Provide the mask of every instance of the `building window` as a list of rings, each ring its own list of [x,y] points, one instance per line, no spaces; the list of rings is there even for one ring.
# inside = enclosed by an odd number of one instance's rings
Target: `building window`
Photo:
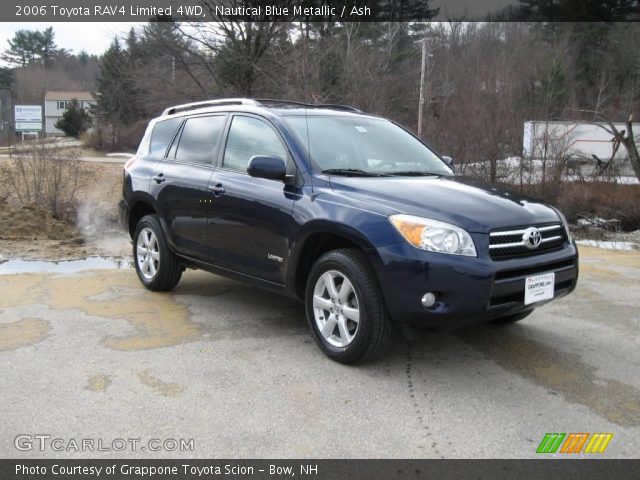
[[[65,110],[66,108],[66,101],[58,101],[58,110]]]

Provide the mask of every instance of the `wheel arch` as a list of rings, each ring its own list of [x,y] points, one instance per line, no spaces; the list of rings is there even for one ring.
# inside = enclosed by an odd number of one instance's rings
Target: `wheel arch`
[[[347,225],[326,221],[316,221],[302,232],[293,249],[288,271],[288,282],[297,298],[303,300],[305,296],[306,279],[313,265],[320,256],[329,251],[341,248],[355,248],[363,251],[369,258],[377,253],[371,241],[359,231]]]
[[[131,238],[133,238],[137,224],[144,216],[152,214],[158,214],[158,210],[152,197],[148,195],[138,195],[131,200],[128,214],[127,223],[128,232]],[[162,227],[166,231],[164,223],[160,218]]]

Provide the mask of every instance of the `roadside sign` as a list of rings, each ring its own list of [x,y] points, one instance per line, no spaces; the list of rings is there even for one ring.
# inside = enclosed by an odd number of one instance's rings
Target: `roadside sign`
[[[14,110],[15,132],[38,131],[42,131],[42,107],[38,105],[16,105]]]

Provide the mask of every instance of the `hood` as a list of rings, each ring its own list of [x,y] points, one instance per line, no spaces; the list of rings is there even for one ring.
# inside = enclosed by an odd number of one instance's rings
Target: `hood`
[[[442,221],[457,225],[471,232],[486,233],[494,229],[560,221],[558,214],[550,207],[537,201],[501,188],[485,184],[476,180],[463,177],[353,177],[331,176],[330,180],[333,191],[340,196],[346,196],[370,209],[376,208],[385,214],[389,212],[414,215]]]

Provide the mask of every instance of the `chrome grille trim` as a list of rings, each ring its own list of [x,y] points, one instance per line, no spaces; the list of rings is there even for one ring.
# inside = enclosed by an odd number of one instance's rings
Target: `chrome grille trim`
[[[550,224],[534,224],[502,230],[490,232],[488,253],[492,259],[497,261],[511,259],[521,257],[533,256],[546,253],[560,249],[565,245],[566,237],[564,228],[561,223],[556,223]],[[539,245],[535,248],[531,248],[525,240],[525,236],[530,228],[535,228],[540,232],[541,238]]]
[[[490,249],[509,248],[524,246],[525,246],[524,241],[519,241],[521,242],[512,243],[498,244],[490,245],[489,247]],[[563,236],[555,236],[553,237],[543,238],[540,243],[545,243],[555,241],[562,240]]]
[[[516,230],[506,231],[491,232],[490,237],[508,236],[515,235],[520,235],[525,233],[527,227],[525,228]],[[562,225],[558,224],[557,225],[553,225],[541,227],[536,228],[541,232],[545,232],[563,228]]]

